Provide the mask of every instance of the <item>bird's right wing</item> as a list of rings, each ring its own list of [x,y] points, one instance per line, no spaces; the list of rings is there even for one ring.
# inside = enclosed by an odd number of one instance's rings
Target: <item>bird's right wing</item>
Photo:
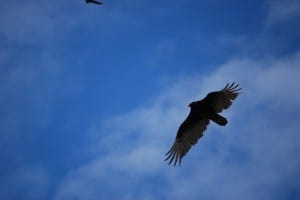
[[[194,144],[196,144],[199,139],[203,136],[203,132],[206,130],[207,126],[209,123],[209,119],[202,119],[197,123],[190,127],[184,128],[186,129],[181,131],[183,131],[181,135],[181,137],[175,139],[175,140],[172,146],[169,151],[165,154],[167,156],[166,161],[168,160],[170,162],[167,164],[171,164],[174,160],[174,166],[176,166],[177,162],[180,164],[183,157],[190,149]]]

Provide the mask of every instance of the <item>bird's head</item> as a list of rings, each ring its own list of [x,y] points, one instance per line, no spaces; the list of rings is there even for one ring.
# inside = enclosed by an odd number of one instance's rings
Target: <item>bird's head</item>
[[[190,107],[190,108],[195,105],[196,102],[192,102],[190,103],[189,103],[188,107]]]

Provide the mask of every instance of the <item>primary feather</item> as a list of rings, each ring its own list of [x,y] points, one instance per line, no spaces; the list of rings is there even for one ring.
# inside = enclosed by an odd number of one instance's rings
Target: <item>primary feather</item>
[[[230,84],[228,83],[222,90],[209,93],[205,98],[199,101],[191,102],[189,105],[190,109],[190,113],[180,126],[177,132],[175,140],[169,151],[165,155],[167,156],[165,160],[171,165],[172,161],[175,167],[177,163],[180,165],[181,161],[185,154],[189,151],[192,146],[196,144],[199,139],[203,136],[203,133],[206,129],[208,125],[210,120],[224,127],[227,123],[227,119],[222,116],[218,114],[231,106],[232,102],[238,95],[241,88],[239,88],[239,84],[235,84],[234,82]]]

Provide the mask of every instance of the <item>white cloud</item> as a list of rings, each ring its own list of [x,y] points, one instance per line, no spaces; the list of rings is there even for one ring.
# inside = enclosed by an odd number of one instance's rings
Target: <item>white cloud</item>
[[[68,174],[57,189],[55,199],[93,199],[106,198],[129,199],[198,199],[202,198],[217,199],[274,199],[282,184],[288,183],[299,189],[299,184],[292,177],[298,174],[300,163],[297,156],[300,152],[300,137],[297,131],[297,125],[300,119],[300,115],[294,111],[300,108],[298,89],[300,82],[299,76],[300,52],[291,56],[280,59],[257,60],[237,59],[224,64],[211,74],[207,75],[186,77],[173,84],[151,103],[144,105],[129,113],[107,120],[94,130],[99,136],[97,146],[92,148],[100,155],[92,161],[73,171]],[[177,128],[188,112],[187,105],[189,101],[203,97],[209,91],[223,88],[224,84],[233,80],[239,82],[244,91],[228,111],[224,112],[224,116],[228,117],[229,123],[225,128],[210,124],[205,136],[191,150],[183,160],[182,166],[178,168],[169,167],[163,160],[163,156],[173,141]]]

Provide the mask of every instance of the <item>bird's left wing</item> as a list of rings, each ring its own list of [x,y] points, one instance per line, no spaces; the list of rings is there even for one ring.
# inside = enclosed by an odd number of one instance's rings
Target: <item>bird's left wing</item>
[[[241,89],[239,86],[239,84],[235,84],[234,82],[231,84],[228,83],[222,90],[215,92],[209,93],[207,97],[205,98],[209,98],[212,107],[216,113],[220,113],[221,112],[225,109],[229,108],[231,106],[232,102],[238,95]]]
[[[184,129],[180,137],[175,139],[174,143],[173,144],[169,151],[165,154],[167,156],[166,161],[168,160],[170,162],[167,164],[171,164],[174,160],[174,166],[176,166],[177,162],[180,164],[183,157],[190,149],[193,145],[197,143],[198,139],[202,137],[203,133],[206,129],[208,124],[209,124],[209,119],[203,119],[201,120],[190,127],[184,128]]]

